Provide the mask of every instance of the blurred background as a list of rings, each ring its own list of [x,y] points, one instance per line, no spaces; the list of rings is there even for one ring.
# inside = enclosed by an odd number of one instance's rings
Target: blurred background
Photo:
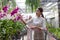
[[[58,0],[0,0],[0,11],[2,11],[2,8],[7,5],[9,6],[8,13],[10,13],[14,8],[18,7],[19,9],[19,13],[23,13],[21,14],[24,15],[25,19],[26,18],[29,16],[35,17],[35,13],[37,8],[40,7],[42,7],[44,11],[43,14],[46,20],[47,27],[48,26],[54,28],[59,28],[60,26],[60,19],[59,21],[60,17],[60,1]],[[60,32],[60,31],[59,30],[59,32]],[[57,35],[57,34],[56,33],[56,35]],[[59,37],[60,37],[60,36],[59,35]]]

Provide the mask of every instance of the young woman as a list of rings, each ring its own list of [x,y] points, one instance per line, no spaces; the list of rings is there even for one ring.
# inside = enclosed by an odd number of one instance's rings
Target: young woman
[[[24,22],[22,19],[23,22],[29,26],[28,29],[29,27],[28,31],[27,35],[28,33],[28,40],[33,40],[31,39],[32,37],[32,33],[31,32],[33,29],[34,33],[34,40],[44,40],[44,34],[43,30],[46,30],[46,24],[45,19],[43,15],[43,9],[42,8],[38,8],[36,12],[36,17],[32,18],[27,22]],[[30,32],[29,33],[29,31],[30,31]]]

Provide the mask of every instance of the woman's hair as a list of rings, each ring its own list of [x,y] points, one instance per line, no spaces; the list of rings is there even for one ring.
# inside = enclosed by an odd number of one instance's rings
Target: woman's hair
[[[41,12],[41,16],[44,18],[43,12],[43,8],[39,8],[37,9]]]

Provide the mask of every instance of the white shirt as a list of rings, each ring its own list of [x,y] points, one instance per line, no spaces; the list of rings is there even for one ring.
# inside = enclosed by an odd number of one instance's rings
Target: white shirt
[[[41,27],[43,29],[47,28],[46,27],[46,22],[44,18],[40,16],[39,18],[37,17],[32,18],[28,21],[26,22],[27,24],[28,28],[29,26],[28,25],[32,25],[37,27]],[[34,38],[33,34],[34,36],[34,30],[30,29],[28,29],[27,33],[28,31],[27,35],[28,34],[27,38],[28,37],[27,39],[34,40],[33,38]]]
[[[26,22],[28,26],[29,25],[33,25],[39,27],[46,28],[46,22],[44,18],[40,16],[41,17],[36,17],[32,18],[28,21]]]

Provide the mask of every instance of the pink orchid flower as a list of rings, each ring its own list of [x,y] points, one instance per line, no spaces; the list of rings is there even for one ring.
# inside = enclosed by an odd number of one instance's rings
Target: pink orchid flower
[[[3,11],[6,12],[8,11],[8,6],[4,6],[6,7],[3,7]]]
[[[18,12],[19,8],[16,8],[11,12],[11,16],[15,15],[14,14]]]

